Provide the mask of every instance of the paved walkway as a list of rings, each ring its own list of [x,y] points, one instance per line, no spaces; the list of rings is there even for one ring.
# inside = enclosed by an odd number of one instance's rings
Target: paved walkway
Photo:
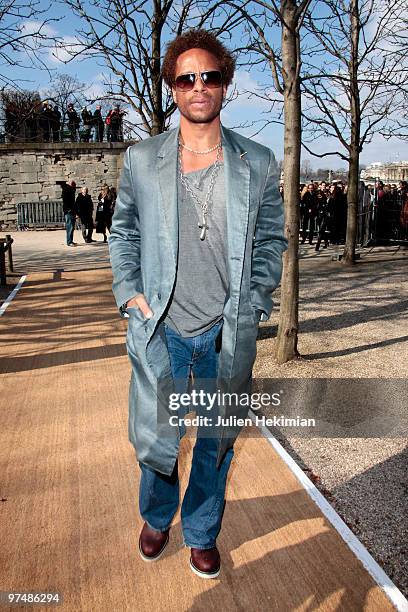
[[[182,547],[179,514],[175,520],[167,553],[155,564],[145,564],[137,553],[137,541],[141,523],[137,510],[138,471],[133,449],[127,439],[127,394],[130,369],[124,346],[126,321],[119,319],[110,289],[110,270],[89,269],[31,273],[0,322],[0,327],[7,354],[1,361],[0,458],[0,589],[58,591],[65,597],[61,610],[180,611],[213,609],[276,612],[316,610],[385,611],[395,609],[265,437],[240,437],[228,483],[228,501],[218,545],[224,562],[219,580],[205,581],[193,575],[188,565],[188,550]],[[192,438],[183,439],[180,467],[183,491],[188,477]]]

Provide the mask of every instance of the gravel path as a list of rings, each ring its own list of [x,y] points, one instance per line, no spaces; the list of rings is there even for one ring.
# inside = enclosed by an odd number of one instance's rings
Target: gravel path
[[[360,262],[350,270],[331,260],[334,248],[316,255],[313,248],[303,247],[301,252],[300,323],[299,350],[302,356],[299,360],[278,366],[272,359],[278,319],[277,309],[269,322],[261,324],[258,340],[258,352],[254,376],[258,378],[407,378],[408,365],[407,282],[408,248],[395,246],[362,250]],[[273,430],[274,434],[325,495],[341,516],[403,593],[408,597],[408,431],[402,432],[400,437],[362,438],[292,437]],[[384,402],[384,416],[393,409],[390,403]],[[278,307],[279,293],[274,298]]]

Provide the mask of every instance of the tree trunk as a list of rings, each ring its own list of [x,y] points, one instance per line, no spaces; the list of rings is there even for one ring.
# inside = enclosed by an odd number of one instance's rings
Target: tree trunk
[[[358,60],[359,34],[360,26],[358,0],[350,0],[351,42],[351,53],[349,65],[350,90],[351,102],[350,108],[351,112],[351,137],[349,151],[349,170],[347,200],[347,227],[345,245],[341,262],[346,265],[353,265],[355,262],[355,251],[357,232],[358,196],[359,170],[360,140],[361,111],[360,106],[358,75]]]
[[[152,106],[151,125],[150,136],[155,136],[165,131],[165,117],[163,109],[162,83],[161,70],[161,55],[162,13],[161,0],[157,0],[154,4],[154,15],[152,21],[152,54],[150,76],[151,74]]]
[[[345,246],[343,252],[342,263],[346,265],[353,265],[355,262],[355,249],[357,233],[358,196],[359,174],[359,152],[358,151],[351,151],[349,162],[348,191],[347,194],[347,225]]]
[[[296,2],[292,0],[282,0],[281,11],[283,16],[282,29],[282,71],[284,83],[284,187],[285,231],[288,242],[288,249],[283,256],[283,268],[281,286],[281,298],[279,322],[275,355],[278,363],[284,363],[300,355],[297,349],[298,327],[299,267],[298,259],[299,237],[299,192],[300,170],[301,132],[301,104],[299,70],[300,59],[296,28]]]

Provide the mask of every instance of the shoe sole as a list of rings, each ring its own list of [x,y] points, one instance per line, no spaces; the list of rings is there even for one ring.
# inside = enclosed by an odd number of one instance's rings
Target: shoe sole
[[[203,572],[199,570],[195,567],[190,558],[190,567],[195,574],[200,577],[206,579],[213,579],[218,577],[220,573],[220,567],[216,572],[212,573],[209,573]]]
[[[163,554],[166,548],[169,541],[169,536],[167,536],[167,538],[162,548],[159,553],[155,556],[153,557],[149,557],[144,554],[141,548],[140,541],[139,539],[139,553],[142,559],[146,562],[150,562],[157,561]]]

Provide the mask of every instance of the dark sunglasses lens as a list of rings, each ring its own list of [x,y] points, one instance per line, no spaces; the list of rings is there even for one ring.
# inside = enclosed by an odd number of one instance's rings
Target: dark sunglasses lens
[[[176,85],[176,88],[182,91],[185,91],[192,90],[194,85],[195,79],[195,75],[193,74],[185,74],[177,77],[175,81]]]
[[[221,72],[217,71],[206,71],[208,72],[203,72],[201,75],[203,81],[206,86],[210,88],[217,88],[221,86],[222,84],[222,76]]]

